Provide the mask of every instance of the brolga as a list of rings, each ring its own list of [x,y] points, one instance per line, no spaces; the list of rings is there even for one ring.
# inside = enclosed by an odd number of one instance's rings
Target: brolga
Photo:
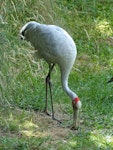
[[[59,66],[61,74],[61,81],[63,89],[68,95],[71,98],[73,111],[73,126],[72,124],[73,129],[76,129],[78,126],[78,118],[79,110],[81,107],[81,102],[79,98],[76,93],[71,90],[68,85],[68,81],[69,75],[74,63],[76,58],[77,52],[76,46],[74,41],[68,33],[63,29],[62,28],[55,25],[51,25],[41,24],[34,21],[32,21],[27,23],[21,28],[20,32],[20,36],[22,40],[23,39],[31,43],[31,44],[37,51],[39,57],[44,59],[48,64],[49,66],[49,72],[46,78],[46,96],[45,107],[44,111],[48,114],[47,109],[48,87],[50,91],[51,102],[52,112],[52,119],[57,120],[54,116],[53,102],[52,95],[52,88],[50,79],[52,70],[56,64]]]

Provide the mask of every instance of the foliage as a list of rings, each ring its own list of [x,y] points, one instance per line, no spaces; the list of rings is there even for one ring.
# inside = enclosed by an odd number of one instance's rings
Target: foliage
[[[113,31],[113,16],[112,9],[113,5],[111,0],[97,0],[99,1],[81,0],[77,1],[73,0],[62,0],[64,1],[56,0],[37,0],[39,1],[31,0],[1,0],[0,3],[0,47],[0,97],[1,101],[0,106],[0,150],[20,149],[24,150],[37,149],[76,149],[95,149],[93,150],[102,149],[113,149],[113,131],[112,127],[113,121],[113,84],[107,84],[107,82],[113,75]],[[38,60],[33,56],[34,52],[30,44],[19,40],[19,31],[22,25],[31,20],[35,20],[42,23],[52,24],[56,24],[64,28],[71,34],[77,45],[78,55],[69,79],[69,85],[79,96],[83,104],[80,114],[80,127],[79,131],[73,131],[63,128],[64,134],[58,126],[48,119],[45,124],[42,114],[39,113],[44,109],[45,91],[45,77],[48,71],[48,65],[42,60]],[[68,116],[64,121],[63,126],[71,123],[70,118],[72,114],[72,108],[68,97],[62,90],[60,82],[60,73],[57,65],[52,74],[53,86],[53,96],[57,114],[60,114],[59,108],[60,106],[64,117],[64,114]],[[51,131],[52,127],[54,127],[54,132]],[[50,103],[49,108],[50,110]]]

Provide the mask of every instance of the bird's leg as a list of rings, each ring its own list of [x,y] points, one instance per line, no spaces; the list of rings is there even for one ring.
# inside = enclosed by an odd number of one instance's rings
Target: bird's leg
[[[46,94],[45,107],[44,111],[47,115],[51,115],[47,112],[47,108],[48,96],[48,78],[51,78],[49,76],[49,72],[46,78]]]
[[[51,82],[49,82],[49,86],[50,92],[51,101],[52,113],[52,119],[58,121],[60,124],[61,122],[61,121],[55,118],[54,115],[53,100],[52,95],[52,86]]]
[[[52,85],[50,80],[51,76],[51,73],[53,69],[55,64],[52,65],[49,65],[49,72],[46,78],[46,97],[45,110],[46,114],[49,115],[49,113],[47,111],[47,105],[48,91],[48,86],[49,84],[50,94],[51,101],[52,115],[52,119],[58,121],[60,123],[62,122],[58,120],[54,117],[54,109],[53,104],[52,91]]]
[[[50,75],[53,69],[54,65],[53,63],[52,67],[50,63],[49,68],[49,72],[46,78],[46,96],[45,107],[44,111],[47,115],[51,115],[47,112],[47,108],[48,94],[48,83],[49,85],[49,89],[51,85],[52,87],[50,79]]]
[[[52,119],[54,119],[54,112],[53,103],[52,90],[52,85],[50,79],[49,81],[48,84],[49,82],[50,95],[51,102],[52,114]]]

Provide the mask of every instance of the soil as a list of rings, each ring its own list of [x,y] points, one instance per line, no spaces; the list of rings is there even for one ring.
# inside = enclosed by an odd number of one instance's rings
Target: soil
[[[70,115],[65,113],[59,108],[57,107],[59,106],[54,107],[56,108],[55,111],[55,117],[58,117],[56,118],[62,122],[63,123],[59,123],[58,121],[52,119],[52,117],[42,112],[38,112],[34,114],[35,118],[34,117],[35,122],[38,126],[38,128],[39,132],[40,132],[46,136],[48,136],[52,137],[52,140],[64,139],[65,140],[68,136],[68,135],[72,133],[73,135],[73,133],[75,134],[79,131],[75,130],[71,130],[72,120],[73,122],[72,116],[68,116]]]

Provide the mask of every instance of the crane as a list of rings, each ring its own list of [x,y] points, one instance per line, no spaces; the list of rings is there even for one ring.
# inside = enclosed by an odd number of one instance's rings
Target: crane
[[[49,86],[51,101],[52,115],[52,119],[57,120],[54,116],[53,100],[52,95],[52,88],[50,79],[51,77],[51,73],[53,69],[56,64],[59,66],[61,74],[61,81],[63,89],[68,95],[71,98],[73,111],[73,124],[72,128],[75,129],[78,127],[78,118],[79,110],[81,107],[81,102],[79,98],[76,93],[71,90],[68,85],[68,80],[70,72],[73,66],[74,62],[76,58],[77,53],[76,46],[74,41],[71,37],[65,30],[60,27],[55,25],[51,25],[41,24],[37,22],[33,21],[29,21],[31,22],[28,22],[21,28],[20,33],[20,38],[29,42],[37,51],[39,57],[44,59],[48,64],[49,66],[49,70],[48,74],[46,78],[46,94],[45,107],[44,111],[48,114],[47,110],[48,88]]]

